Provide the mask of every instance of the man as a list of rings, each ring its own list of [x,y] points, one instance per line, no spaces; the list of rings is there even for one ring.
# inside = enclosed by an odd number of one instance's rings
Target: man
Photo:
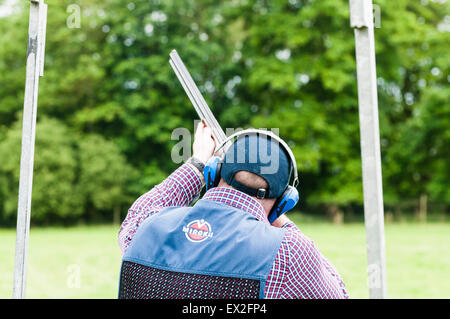
[[[324,258],[310,239],[305,236],[287,216],[282,215],[270,225],[268,217],[277,199],[289,183],[289,171],[293,167],[286,153],[278,144],[269,140],[264,140],[271,154],[277,154],[275,159],[277,171],[270,174],[259,171],[258,165],[263,166],[260,154],[255,155],[257,147],[264,137],[238,138],[225,154],[218,183],[207,191],[203,197],[192,207],[188,206],[198,198],[204,184],[203,166],[211,158],[216,146],[209,127],[203,121],[197,128],[193,145],[193,157],[161,183],[139,198],[132,206],[119,231],[119,244],[124,255],[120,279],[119,298],[348,298],[343,281],[333,266]],[[246,154],[245,161],[229,161],[233,153]],[[248,190],[263,190],[268,196],[251,196]],[[257,161],[250,163],[249,154]]]

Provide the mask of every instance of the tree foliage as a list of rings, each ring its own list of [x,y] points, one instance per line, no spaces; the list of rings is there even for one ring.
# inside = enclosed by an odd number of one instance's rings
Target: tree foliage
[[[223,127],[279,128],[279,133],[291,146],[296,157],[301,179],[302,210],[315,205],[338,205],[342,207],[362,203],[360,146],[353,30],[349,27],[348,0],[239,1],[185,0],[105,0],[49,1],[45,73],[40,82],[36,158],[33,197],[33,220],[74,220],[107,211],[115,206],[128,207],[134,198],[159,182],[178,165],[170,160],[171,149],[177,141],[171,141],[171,132],[179,126],[192,130],[196,114],[168,63],[169,52],[174,48],[179,52],[217,118]],[[375,30],[380,123],[385,201],[391,205],[426,194],[434,201],[449,204],[450,198],[448,189],[449,91],[448,3],[444,1],[377,0],[381,15],[380,27]],[[15,212],[20,150],[20,128],[24,86],[28,4],[20,1],[18,13],[0,18],[0,156],[0,214],[5,220]],[[71,4],[80,8],[80,27],[71,27],[74,12],[69,9]]]
[[[36,137],[32,207],[34,223],[72,223],[77,221],[85,215],[93,210],[98,214],[102,211],[109,210],[129,199],[126,190],[126,185],[135,174],[115,144],[96,134],[88,134],[80,135],[57,119],[43,117],[38,123],[36,129],[39,133]],[[4,223],[9,224],[14,222],[17,209],[20,151],[22,127],[21,122],[16,122],[8,131],[5,137],[0,143],[0,154],[4,154],[0,168],[0,188],[2,219]],[[92,220],[92,216],[85,216]]]

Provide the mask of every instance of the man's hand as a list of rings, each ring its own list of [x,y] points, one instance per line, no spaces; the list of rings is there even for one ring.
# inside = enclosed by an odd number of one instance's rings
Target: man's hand
[[[202,120],[198,125],[195,134],[193,145],[193,157],[198,159],[205,163],[211,158],[215,149],[216,145],[212,132],[204,120]]]

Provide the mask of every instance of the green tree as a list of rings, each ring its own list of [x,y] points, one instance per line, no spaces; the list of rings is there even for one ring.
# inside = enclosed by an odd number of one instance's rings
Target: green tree
[[[322,206],[333,212],[362,204],[362,194],[359,128],[353,31],[349,25],[348,0],[237,1],[189,0],[95,0],[61,1],[49,0],[45,74],[40,83],[38,118],[55,119],[73,135],[76,176],[69,180],[78,193],[79,207],[94,217],[116,205],[107,200],[111,194],[130,194],[130,198],[120,200],[122,207],[160,181],[178,165],[170,160],[171,149],[177,141],[171,141],[171,131],[179,126],[193,130],[193,121],[198,117],[168,63],[169,51],[177,49],[217,118],[223,127],[280,128],[279,133],[291,146],[296,157],[300,175],[301,209],[306,210]],[[424,194],[435,202],[448,203],[448,96],[449,51],[448,46],[448,3],[443,1],[375,0],[381,11],[380,28],[375,29],[380,123],[385,203],[395,206],[407,199],[417,199]],[[0,18],[0,143],[5,146],[21,117],[25,70],[28,2],[18,2],[19,13]],[[128,171],[127,165],[131,166],[130,180],[117,183],[123,191],[107,190],[111,178],[96,172],[104,167],[111,167],[111,172]],[[81,8],[80,29],[67,26],[68,6],[76,4]],[[101,144],[115,155],[92,162],[96,155],[92,144]],[[15,205],[15,195],[10,200],[10,185],[3,181],[0,191],[0,200]],[[1,168],[0,179],[11,181],[11,169]],[[94,188],[103,194],[94,195]]]
[[[78,185],[80,192],[84,198],[85,210],[89,213],[93,211],[95,216],[95,210],[105,211],[109,212],[113,211],[113,219],[115,223],[119,223],[120,217],[120,209],[122,204],[134,199],[126,192],[127,183],[136,178],[136,174],[126,162],[125,158],[120,152],[116,144],[105,140],[102,136],[91,134],[83,136],[78,144],[78,156],[80,163],[80,171]]]
[[[82,199],[76,186],[77,170],[77,162],[74,148],[75,140],[69,129],[62,123],[53,119],[44,119],[37,124],[36,129],[38,133],[36,139],[33,184],[32,211],[31,222],[42,223],[60,222],[64,220],[73,221],[82,215],[83,207],[80,203]],[[2,154],[2,165],[0,165],[0,182],[3,198],[2,202],[3,220],[10,223],[14,221],[17,212],[18,188],[20,169],[20,156],[22,125],[18,120],[8,132],[5,139],[0,144],[0,154]]]
[[[349,25],[348,2],[331,0],[315,1],[288,1],[251,1],[229,3],[227,19],[229,25],[239,25],[237,29],[241,37],[236,46],[236,55],[241,57],[237,74],[242,79],[235,89],[236,97],[242,108],[255,111],[251,123],[257,127],[279,127],[281,135],[289,141],[297,158],[301,178],[300,189],[308,204],[324,204],[335,212],[337,205],[344,207],[353,203],[362,204],[361,166],[353,32]],[[443,2],[401,0],[397,1],[375,1],[381,9],[381,28],[375,29],[379,94],[381,140],[383,160],[384,186],[387,202],[396,204],[407,198],[418,198],[421,193],[432,193],[435,201],[448,201],[448,194],[442,189],[448,189],[448,169],[446,163],[449,152],[441,145],[448,145],[448,93],[444,86],[448,84],[449,50],[445,40],[448,36],[448,4]],[[423,142],[434,155],[427,154]]]
[[[120,206],[131,200],[130,195],[126,191],[126,185],[135,174],[115,144],[106,140],[102,137],[94,134],[85,135],[81,137],[60,121],[44,117],[38,121],[36,129],[36,142],[33,185],[32,210],[31,222],[36,224],[61,223],[68,223],[79,222],[83,220],[113,220],[117,222],[120,216]],[[13,223],[17,210],[17,196],[19,176],[20,152],[22,127],[20,122],[16,122],[8,132],[5,138],[0,144],[0,154],[9,154],[4,156],[0,168],[0,191],[2,202],[3,220],[8,223]],[[107,213],[102,216],[98,214],[102,211]]]

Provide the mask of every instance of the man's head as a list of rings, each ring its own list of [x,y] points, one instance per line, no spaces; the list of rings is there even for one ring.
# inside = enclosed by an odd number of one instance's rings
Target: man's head
[[[256,189],[261,189],[259,188],[267,189],[269,186],[265,179],[253,173],[246,171],[239,171],[235,174],[234,179],[240,183],[249,187]],[[269,214],[277,198],[262,198],[262,199],[254,197],[263,207],[267,216]],[[228,184],[222,177],[219,182],[218,187],[223,187],[234,188]]]
[[[274,139],[263,134],[241,135],[229,148],[225,154],[220,172],[221,178],[219,185],[231,187],[241,191],[257,199],[264,207],[268,214],[276,199],[282,195],[289,183],[290,174],[292,169],[292,164],[288,155],[282,146]]]

